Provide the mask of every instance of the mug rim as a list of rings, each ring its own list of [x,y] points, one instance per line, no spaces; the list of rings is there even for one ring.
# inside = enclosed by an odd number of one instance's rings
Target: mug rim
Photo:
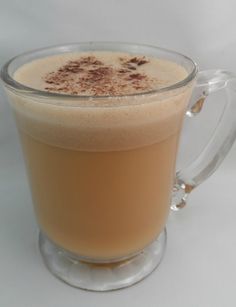
[[[173,90],[184,87],[193,80],[195,79],[198,71],[198,66],[191,58],[178,52],[165,48],[146,44],[106,41],[96,41],[92,42],[80,42],[64,44],[61,44],[34,49],[20,54],[12,58],[3,65],[0,72],[0,78],[8,89],[18,92],[21,94],[44,98],[49,98],[77,100],[101,100],[110,98],[117,99],[133,97],[139,97],[161,93],[167,92]],[[173,84],[159,89],[154,89],[147,91],[136,93],[121,95],[105,95],[101,96],[93,95],[75,95],[51,92],[35,89],[16,81],[9,71],[11,67],[15,62],[20,61],[24,58],[39,54],[46,52],[54,52],[54,55],[72,52],[70,49],[77,46],[84,49],[79,50],[80,52],[87,51],[103,50],[104,51],[123,51],[119,47],[126,47],[136,51],[135,54],[139,54],[138,50],[142,48],[169,54],[181,58],[189,63],[192,67],[192,69],[184,79]],[[25,64],[31,62],[29,60],[20,65],[17,69]],[[95,49],[100,46],[103,46],[102,49]],[[107,49],[103,48],[107,46]]]

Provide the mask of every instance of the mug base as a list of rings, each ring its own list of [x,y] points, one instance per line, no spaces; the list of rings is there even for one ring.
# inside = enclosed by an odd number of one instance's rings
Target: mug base
[[[116,262],[108,263],[97,263],[89,262],[65,251],[56,245],[40,232],[39,237],[39,248],[45,264],[49,271],[55,276],[66,283],[74,287],[92,291],[106,291],[124,288],[132,285],[140,281],[150,274],[160,263],[163,257],[166,245],[167,233],[166,235],[166,228],[153,242],[139,253],[133,257]]]

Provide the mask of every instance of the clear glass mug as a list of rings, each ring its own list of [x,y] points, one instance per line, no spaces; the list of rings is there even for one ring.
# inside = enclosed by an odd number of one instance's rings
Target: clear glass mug
[[[166,243],[166,235],[165,226],[170,207],[177,211],[185,205],[188,194],[217,168],[231,147],[236,136],[236,123],[235,118],[236,104],[232,103],[235,93],[235,78],[229,71],[213,70],[198,72],[196,64],[189,58],[176,52],[150,46],[122,43],[101,43],[97,42],[66,45],[42,49],[23,54],[12,59],[1,69],[1,76],[15,116],[25,157],[36,215],[40,229],[39,246],[45,264],[53,274],[70,285],[90,290],[103,291],[121,288],[132,285],[145,277],[155,269],[162,259]],[[171,86],[140,94],[121,96],[92,97],[59,94],[36,90],[23,85],[14,80],[14,72],[22,65],[36,59],[62,53],[88,51],[94,50],[118,51],[167,59],[183,66],[189,72],[186,78]],[[202,152],[192,163],[175,174],[175,164],[179,138],[185,113],[190,117],[200,112],[205,99],[210,93],[223,89],[227,94],[227,103],[215,132]]]

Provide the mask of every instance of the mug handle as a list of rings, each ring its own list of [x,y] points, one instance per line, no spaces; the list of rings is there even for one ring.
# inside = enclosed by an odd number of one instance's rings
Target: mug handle
[[[192,117],[199,113],[201,110],[206,98],[211,94],[220,90],[226,92],[226,104],[223,112],[212,136],[206,146],[196,159],[184,168],[176,172],[176,178],[173,190],[171,209],[177,211],[185,206],[190,192],[212,174],[219,166],[232,146],[236,137],[236,76],[230,72],[222,70],[206,70],[198,73],[197,79],[186,115]]]

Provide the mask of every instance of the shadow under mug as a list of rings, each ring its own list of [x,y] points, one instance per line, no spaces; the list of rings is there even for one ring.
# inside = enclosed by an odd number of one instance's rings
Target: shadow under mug
[[[1,69],[1,76],[15,116],[25,157],[36,215],[40,229],[39,245],[42,256],[47,267],[54,275],[72,286],[95,291],[104,291],[127,287],[141,280],[154,270],[162,259],[166,243],[166,235],[165,226],[170,207],[174,210],[178,210],[185,206],[187,197],[192,190],[213,173],[232,146],[236,133],[235,114],[236,104],[232,103],[235,93],[235,78],[232,73],[220,70],[212,70],[197,72],[196,64],[189,58],[178,53],[160,48],[142,45],[122,43],[81,43],[47,48],[33,51],[13,58]],[[85,51],[117,51],[138,55],[155,57],[174,62],[184,67],[187,72],[186,78],[171,86],[143,93],[123,96],[84,96],[68,95],[37,90],[17,82],[14,78],[15,71],[21,66],[34,60],[63,53]],[[191,117],[200,112],[207,95],[220,90],[227,92],[226,106],[215,131],[207,145],[197,158],[189,165],[175,174],[175,164],[180,134],[185,114]]]

